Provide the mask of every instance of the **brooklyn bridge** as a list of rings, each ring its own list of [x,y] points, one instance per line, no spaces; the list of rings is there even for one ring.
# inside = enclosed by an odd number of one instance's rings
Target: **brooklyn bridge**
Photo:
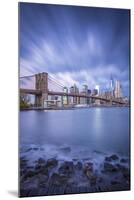
[[[81,103],[81,99],[84,99],[86,103],[89,102],[97,101],[106,103],[110,105],[123,105],[127,104],[122,100],[124,99],[118,99],[113,96],[111,97],[107,97],[102,94],[89,94],[85,92],[73,91],[75,92],[67,92],[69,91],[64,89],[68,87],[66,87],[60,83],[61,82],[55,79],[57,78],[52,77],[52,76],[45,72],[41,73],[40,73],[28,76],[24,76],[19,78],[20,91],[20,95],[33,95],[35,96],[34,105],[36,107],[47,108],[50,102],[55,102],[55,104],[56,106],[60,104],[61,108],[64,104],[64,100],[66,97],[66,106],[70,104],[69,102],[69,98],[72,98],[74,104],[76,105],[80,105]],[[59,97],[61,98],[56,99],[51,97]]]

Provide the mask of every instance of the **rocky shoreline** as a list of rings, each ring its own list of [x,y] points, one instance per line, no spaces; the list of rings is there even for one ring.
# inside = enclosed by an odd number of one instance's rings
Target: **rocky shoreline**
[[[37,196],[52,195],[65,194],[69,194],[93,192],[118,191],[125,190],[130,190],[130,179],[129,158],[120,158],[117,154],[113,154],[109,156],[105,156],[101,163],[97,165],[91,158],[83,159],[84,160],[78,159],[72,159],[71,161],[63,160],[59,160],[56,158],[45,159],[41,157],[34,161],[34,164],[29,164],[29,161],[25,155],[20,158],[20,197]]]

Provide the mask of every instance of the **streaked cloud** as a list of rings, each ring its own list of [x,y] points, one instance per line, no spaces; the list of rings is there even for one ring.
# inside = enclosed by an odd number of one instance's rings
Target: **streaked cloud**
[[[88,84],[92,89],[97,83],[103,87],[108,87],[111,73],[114,79],[118,79],[121,81],[124,88],[124,93],[128,95],[129,81],[129,11],[127,10],[116,9],[90,8],[67,6],[57,6],[41,4],[21,3],[20,6],[20,76],[37,73],[45,71],[47,72],[56,78],[64,85],[72,86],[75,82],[80,88],[82,84]]]

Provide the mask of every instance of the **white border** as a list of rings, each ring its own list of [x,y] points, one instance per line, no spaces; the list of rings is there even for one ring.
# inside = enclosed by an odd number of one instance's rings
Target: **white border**
[[[17,194],[18,174],[18,110],[18,97],[17,99],[18,91],[18,51],[18,4],[16,0],[2,0],[0,6],[0,53],[1,51],[0,58],[0,116],[1,116],[0,121],[0,179],[0,199],[5,200],[13,199],[18,198],[14,195]],[[134,57],[132,57],[134,54],[134,41],[133,37],[134,29],[134,5],[133,0],[82,0],[34,0],[30,1],[25,0],[24,2],[29,2],[52,3],[57,4],[76,5],[95,6],[100,7],[104,7],[131,8],[132,17],[131,20],[131,31],[132,35],[131,42],[132,49],[131,53],[131,86],[133,86],[134,82],[132,78],[133,71]],[[134,141],[133,132],[134,128],[131,122],[131,136],[132,158],[132,167],[131,165],[132,173],[132,191],[124,192],[113,192],[88,194],[72,195],[57,196],[41,197],[37,197],[34,199],[55,199],[59,200],[64,198],[65,200],[72,199],[76,199],[81,200],[90,198],[94,200],[105,199],[103,200],[112,199],[120,199],[124,200],[129,199],[133,199],[134,189],[134,171],[133,173],[134,165]],[[131,114],[133,119],[134,114],[133,107],[133,101],[134,93],[132,90],[132,107]],[[34,198],[28,198],[30,200]]]

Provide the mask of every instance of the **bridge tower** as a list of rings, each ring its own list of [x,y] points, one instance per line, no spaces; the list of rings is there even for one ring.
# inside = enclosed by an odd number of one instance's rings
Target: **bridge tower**
[[[36,90],[41,90],[42,94],[40,95],[36,95],[35,98],[35,105],[38,106],[44,107],[44,101],[48,99],[48,73],[44,72],[42,73],[36,74],[35,77],[35,86]]]

